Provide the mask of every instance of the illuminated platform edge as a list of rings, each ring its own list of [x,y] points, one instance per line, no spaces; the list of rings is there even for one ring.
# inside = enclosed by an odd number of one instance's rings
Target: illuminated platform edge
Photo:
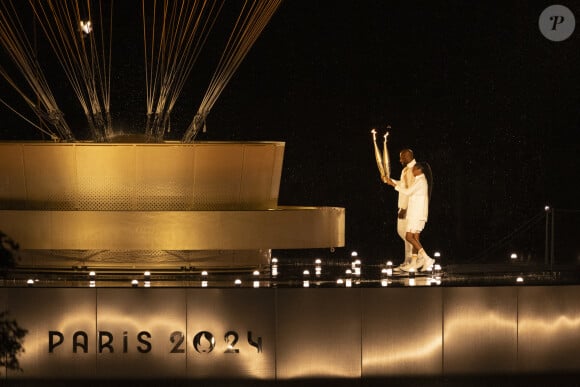
[[[344,245],[345,209],[336,207],[281,207],[275,210],[221,211],[15,211],[8,210],[0,211],[0,229],[17,241],[23,249],[72,250],[219,250],[264,249],[315,248],[340,247]]]

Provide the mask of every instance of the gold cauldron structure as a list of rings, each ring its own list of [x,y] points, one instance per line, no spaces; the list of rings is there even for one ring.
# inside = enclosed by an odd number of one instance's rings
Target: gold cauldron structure
[[[278,200],[285,144],[281,142],[109,143],[0,142],[0,229],[20,244],[21,265],[39,268],[69,267],[160,268],[190,267],[203,268],[243,268],[258,267],[269,263],[272,249],[296,249],[344,247],[345,209],[335,207],[302,207],[278,206]]]

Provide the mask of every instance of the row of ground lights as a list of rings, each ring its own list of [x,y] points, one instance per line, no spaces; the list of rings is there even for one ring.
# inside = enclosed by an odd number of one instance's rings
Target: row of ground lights
[[[360,259],[356,258],[351,263],[351,268],[345,271],[345,278],[340,278],[336,280],[337,285],[348,287],[352,287],[353,282],[356,284],[360,283],[361,268],[362,264]],[[441,284],[441,265],[435,264],[432,268],[428,268],[428,281],[437,285]],[[389,278],[393,276],[393,263],[389,260],[385,267],[381,269],[381,286],[385,287],[390,283]],[[317,258],[314,263],[315,276],[318,278],[322,275],[322,260]],[[277,258],[272,258],[271,263],[271,275],[275,278],[279,275]],[[303,287],[310,287],[310,270],[303,270]],[[259,271],[254,271],[252,284],[254,288],[260,288]],[[150,271],[144,271],[144,287],[151,287],[151,275]],[[89,274],[89,287],[96,287],[96,273],[92,270]],[[201,271],[202,280],[201,287],[208,287],[208,271]],[[410,284],[414,283],[415,271],[411,269],[408,273]],[[140,282],[136,279],[131,280],[131,287],[138,287]],[[39,279],[30,279],[26,282],[29,286],[33,286]],[[236,287],[240,287],[242,283],[241,279],[237,279],[233,282]],[[434,257],[436,260],[441,258],[440,252],[435,252]],[[517,254],[513,253],[510,256],[511,261],[517,259]],[[523,282],[523,277],[519,276],[515,282]],[[358,257],[358,252],[352,252],[351,257]]]

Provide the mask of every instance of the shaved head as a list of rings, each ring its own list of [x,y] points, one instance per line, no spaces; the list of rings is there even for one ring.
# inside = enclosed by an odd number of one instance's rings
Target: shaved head
[[[409,163],[414,159],[414,155],[412,150],[408,148],[406,148],[400,151],[400,161],[403,166],[405,166]]]
[[[401,150],[400,155],[404,155],[408,157],[410,157],[410,159],[413,159],[414,157],[413,151],[411,149],[407,148]]]

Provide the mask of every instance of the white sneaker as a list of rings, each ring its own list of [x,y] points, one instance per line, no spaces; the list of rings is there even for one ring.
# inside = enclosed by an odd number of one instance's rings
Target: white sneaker
[[[431,269],[435,262],[435,259],[433,259],[427,256],[427,257],[424,258],[423,263],[421,270],[421,272],[424,272],[429,270],[430,267]]]
[[[408,262],[404,261],[406,262],[404,262],[398,266],[394,268],[393,269],[394,272],[404,271],[403,269],[410,263]]]
[[[416,262],[414,265],[413,263],[409,263],[409,264],[402,268],[401,269],[402,271],[409,272],[412,270],[416,272],[418,269],[419,267]]]
[[[421,269],[419,268],[423,267],[423,266],[425,262],[425,258],[424,257],[420,255],[417,259],[416,262],[416,270]]]

